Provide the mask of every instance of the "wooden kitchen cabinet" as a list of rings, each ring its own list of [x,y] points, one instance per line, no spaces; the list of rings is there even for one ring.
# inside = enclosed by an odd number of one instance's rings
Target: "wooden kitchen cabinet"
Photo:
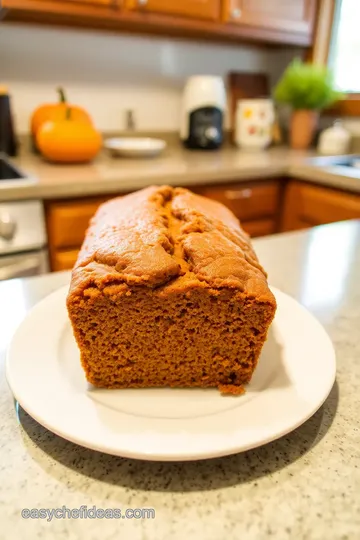
[[[203,19],[216,20],[220,18],[220,0],[137,0],[127,0],[126,7],[132,10],[139,10],[147,12],[160,13],[172,15],[179,15],[187,17]]]
[[[156,34],[219,41],[252,41],[264,43],[274,43],[308,46],[312,45],[312,31],[316,0],[1,0],[0,17],[2,23],[22,22],[68,25],[72,27],[88,27],[92,29]]]
[[[109,197],[100,197],[92,199],[84,199],[72,201],[60,201],[46,205],[46,215],[48,236],[54,248],[66,248],[81,245],[90,220],[95,213],[100,204],[109,199]]]
[[[273,234],[277,232],[277,219],[273,217],[271,218],[246,221],[241,222],[242,228],[253,238]]]
[[[55,201],[46,203],[45,208],[51,270],[55,271],[72,268],[75,263],[78,251],[83,241],[85,233],[91,218],[95,213],[99,205],[109,199],[110,196],[66,201]]]
[[[55,0],[58,2],[65,4],[69,3],[70,4],[86,4],[94,6],[98,5],[99,6],[107,6],[114,5],[114,0]],[[49,1],[47,0],[36,0],[41,2],[44,1]]]
[[[62,0],[60,1],[72,2],[89,4],[96,5],[110,5],[114,4],[113,0]]]
[[[80,247],[78,249],[68,250],[57,250],[53,251],[51,259],[51,271],[58,271],[69,270],[73,268],[77,259],[78,254]]]
[[[224,204],[238,217],[244,230],[253,237],[262,236],[282,231],[290,231],[343,220],[360,218],[360,194],[354,194],[344,191],[299,181],[282,179],[272,179],[243,182],[223,183],[215,185],[196,186],[191,188],[194,192]],[[75,262],[90,220],[99,205],[115,195],[70,200],[48,201],[45,206],[51,270],[55,271],[71,269]]]
[[[360,218],[360,195],[353,194],[335,189],[313,185],[302,182],[290,181],[287,187],[284,200],[281,229],[283,231],[288,231],[302,229],[323,224],[350,219]]]
[[[280,185],[278,180],[270,180],[269,181],[223,184],[216,186],[210,186],[195,188],[197,193],[220,202],[229,208],[241,222],[242,226],[251,237],[267,235],[276,232],[277,226],[277,219],[279,214],[280,194]]]
[[[223,0],[223,19],[228,22],[252,28],[256,35],[260,35],[264,30],[283,33],[287,32],[295,34],[309,36],[312,34],[316,9],[316,0]]]

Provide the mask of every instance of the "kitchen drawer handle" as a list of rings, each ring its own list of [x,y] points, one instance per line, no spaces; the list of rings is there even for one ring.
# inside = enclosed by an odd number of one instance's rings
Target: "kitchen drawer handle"
[[[225,193],[225,197],[230,200],[246,199],[251,198],[251,197],[253,193],[252,189],[246,188],[248,189],[236,190],[226,190]]]

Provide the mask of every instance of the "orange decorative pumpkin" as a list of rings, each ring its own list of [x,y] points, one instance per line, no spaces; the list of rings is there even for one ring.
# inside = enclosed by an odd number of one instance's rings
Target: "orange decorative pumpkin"
[[[54,121],[63,119],[67,108],[71,106],[73,120],[82,121],[88,123],[93,123],[88,113],[83,108],[68,104],[66,98],[64,90],[61,88],[57,89],[59,96],[59,102],[42,105],[35,110],[31,118],[31,132],[35,140],[38,129],[39,129],[43,123],[52,120]]]
[[[91,124],[72,118],[73,109],[69,107],[65,112],[62,120],[54,121],[49,121],[42,125],[38,130],[36,138],[37,145],[42,155],[50,161],[61,163],[83,163],[92,160],[98,153],[102,145],[102,137]]]

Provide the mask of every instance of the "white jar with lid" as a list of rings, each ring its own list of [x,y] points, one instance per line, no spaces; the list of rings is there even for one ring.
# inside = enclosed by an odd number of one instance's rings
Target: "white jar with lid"
[[[348,153],[350,144],[351,136],[349,132],[342,126],[340,121],[336,121],[333,126],[329,128],[324,130],[320,135],[318,145],[318,152],[325,155],[339,155]]]

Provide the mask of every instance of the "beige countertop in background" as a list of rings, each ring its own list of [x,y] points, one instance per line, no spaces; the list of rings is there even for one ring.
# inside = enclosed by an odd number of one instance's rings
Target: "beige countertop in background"
[[[311,159],[315,156],[314,152],[295,151],[285,147],[278,147],[263,151],[247,152],[228,145],[218,151],[209,152],[185,150],[178,142],[170,145],[160,157],[149,159],[134,159],[112,158],[104,151],[92,164],[82,165],[55,165],[47,163],[40,157],[23,149],[19,157],[11,161],[34,179],[32,183],[13,182],[7,185],[0,184],[0,200],[43,199],[82,197],[96,195],[121,193],[138,189],[153,184],[165,184],[186,186],[225,182],[288,176],[322,184],[360,192],[360,172],[354,173],[344,171],[340,173],[325,163],[324,167],[320,169],[314,166]]]

